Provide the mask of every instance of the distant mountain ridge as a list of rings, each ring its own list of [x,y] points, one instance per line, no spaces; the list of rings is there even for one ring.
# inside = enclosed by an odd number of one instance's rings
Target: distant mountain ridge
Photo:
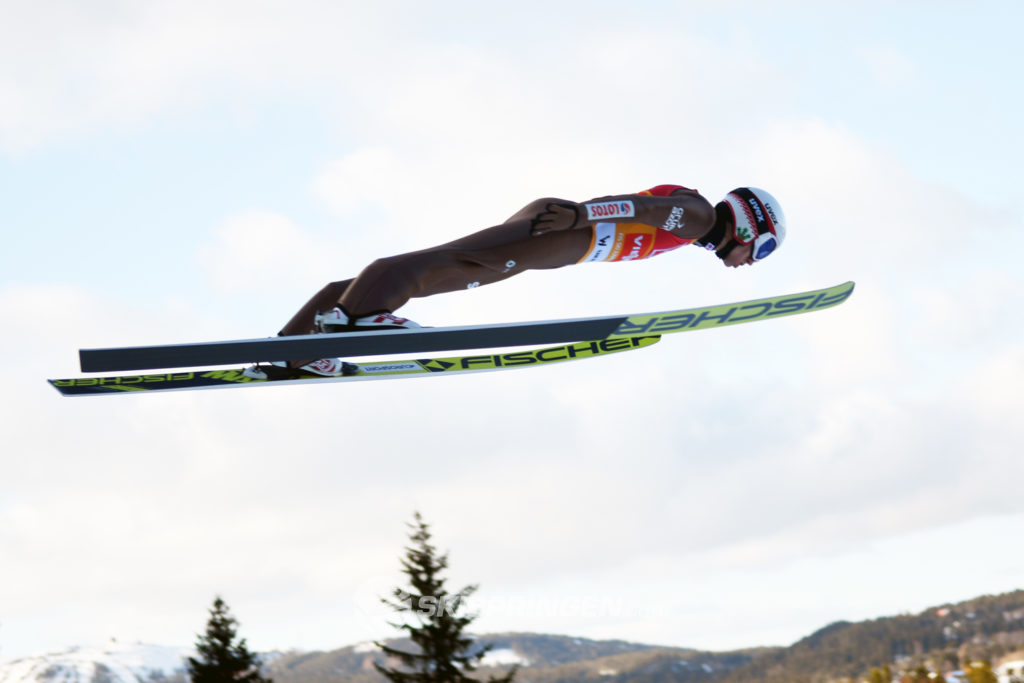
[[[958,681],[957,671],[975,660],[997,660],[1015,653],[1024,654],[1024,590],[930,608],[916,615],[903,615],[853,623],[836,621],[788,647],[758,648],[729,652],[708,652],[684,648],[662,647],[619,641],[599,641],[566,636],[520,633],[487,634],[477,638],[493,647],[482,665],[479,678],[519,665],[521,683],[568,683],[594,679],[610,683],[706,682],[725,683],[775,683],[831,681],[865,678],[872,668],[889,665],[894,673],[909,673],[919,666]],[[184,661],[193,649],[114,643],[101,647],[80,647],[0,664],[0,683],[187,683]],[[385,679],[375,672],[373,661],[384,661],[381,651],[371,643],[362,643],[326,652],[263,653],[264,673],[279,683],[380,683]],[[397,639],[387,644],[404,649],[410,647],[410,642]]]
[[[478,669],[482,680],[490,673],[506,671],[516,663],[523,669],[518,680],[534,683],[549,683],[597,678],[603,681],[710,681],[730,670],[750,663],[761,650],[726,653],[712,653],[683,648],[662,647],[619,641],[598,641],[566,636],[520,633],[478,635],[479,642],[493,646]],[[284,654],[264,670],[277,683],[324,683],[341,680],[352,683],[380,683],[386,679],[375,672],[373,661],[384,661],[379,650],[365,643],[328,652]],[[392,647],[411,649],[411,641],[400,639],[387,642]]]
[[[0,683],[146,683],[159,681],[178,676],[184,678],[185,658],[194,654],[192,648],[180,648],[141,644],[128,644],[111,641],[108,645],[89,647],[73,647],[63,651],[18,659],[0,665]]]

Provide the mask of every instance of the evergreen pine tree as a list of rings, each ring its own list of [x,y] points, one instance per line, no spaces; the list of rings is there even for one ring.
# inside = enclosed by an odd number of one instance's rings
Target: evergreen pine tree
[[[188,658],[187,668],[189,677],[192,683],[272,683],[271,679],[262,677],[259,672],[260,661],[257,656],[249,651],[244,638],[235,644],[238,623],[231,615],[227,606],[218,595],[215,600],[211,609],[205,635],[198,637],[196,648],[200,658]]]
[[[431,534],[420,513],[415,512],[415,524],[409,524],[411,542],[401,562],[403,573],[409,577],[410,592],[397,587],[392,593],[393,599],[381,598],[383,602],[396,611],[415,618],[415,623],[390,623],[395,627],[406,631],[418,651],[408,652],[376,643],[387,656],[397,659],[403,667],[392,669],[375,662],[375,668],[389,680],[398,683],[460,683],[477,680],[465,675],[473,671],[492,646],[488,645],[474,651],[475,640],[463,631],[478,615],[459,614],[463,601],[475,592],[479,586],[470,585],[453,594],[447,591],[442,573],[448,566],[448,554],[438,555],[435,547],[430,544]],[[502,678],[488,677],[488,683],[511,683],[516,673],[515,667]]]

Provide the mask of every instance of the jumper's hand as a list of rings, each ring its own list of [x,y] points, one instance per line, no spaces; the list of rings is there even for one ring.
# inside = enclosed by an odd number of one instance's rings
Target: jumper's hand
[[[532,221],[531,228],[531,235],[538,236],[553,231],[571,230],[576,226],[579,220],[579,211],[578,204],[573,203],[549,202],[544,211],[537,214]]]

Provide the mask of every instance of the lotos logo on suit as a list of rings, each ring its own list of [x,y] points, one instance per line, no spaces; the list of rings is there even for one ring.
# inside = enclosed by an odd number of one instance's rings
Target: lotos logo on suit
[[[591,202],[583,205],[587,211],[587,218],[592,221],[602,219],[635,217],[635,206],[631,200],[625,200],[623,201]]]

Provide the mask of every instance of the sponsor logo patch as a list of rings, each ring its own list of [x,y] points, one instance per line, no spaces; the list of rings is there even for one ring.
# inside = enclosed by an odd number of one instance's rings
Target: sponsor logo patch
[[[195,378],[195,372],[137,375],[88,378],[79,378],[53,381],[55,386],[76,387],[144,384],[188,381]],[[242,375],[236,371],[229,371],[234,375]]]
[[[590,250],[581,260],[581,262],[599,262],[607,259],[615,240],[616,225],[612,223],[607,223],[601,222],[594,226],[594,234],[593,243]]]
[[[610,337],[618,337],[660,334],[682,330],[714,327],[798,313],[838,305],[851,295],[853,290],[851,286],[838,292],[828,290],[740,304],[710,307],[703,310],[629,317]]]
[[[588,220],[597,220],[613,218],[626,218],[635,216],[635,208],[632,200],[624,200],[622,201],[596,202],[583,204],[587,211]]]
[[[667,219],[662,227],[663,230],[672,231],[684,225],[682,221],[684,210],[682,207],[673,207]]]
[[[637,260],[647,257],[653,246],[653,235],[649,234],[624,234],[620,244],[618,245],[617,256],[614,260],[623,261]]]
[[[378,365],[359,365],[359,369],[365,374],[402,372],[417,371],[421,369],[420,365],[414,362],[398,362]]]
[[[659,336],[639,336],[634,338],[607,339],[528,351],[523,351],[492,355],[469,356],[460,358],[457,370],[484,370],[496,368],[548,363],[596,356],[648,345],[658,342]]]
[[[762,213],[760,204],[756,198],[752,197],[748,199],[748,203],[756,217],[757,223],[762,223],[765,221],[764,214]]]

